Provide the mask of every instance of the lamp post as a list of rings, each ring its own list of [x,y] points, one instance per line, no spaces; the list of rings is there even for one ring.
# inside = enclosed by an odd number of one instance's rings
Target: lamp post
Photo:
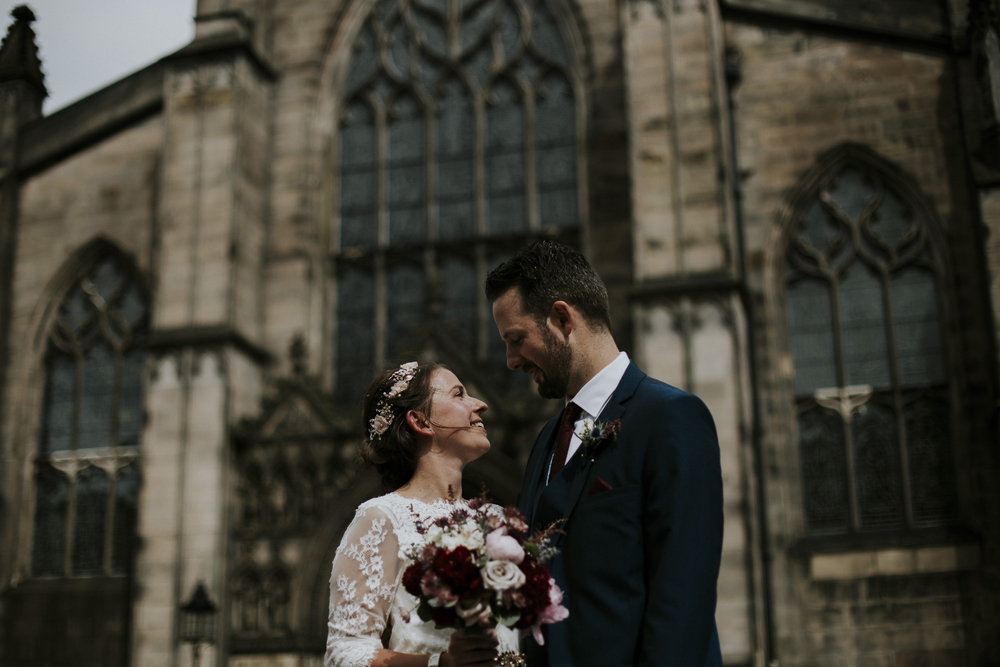
[[[206,643],[210,644],[214,642],[215,634],[215,616],[218,608],[211,600],[202,582],[199,582],[189,602],[180,607],[180,641],[192,643],[192,667],[199,667],[201,643]]]

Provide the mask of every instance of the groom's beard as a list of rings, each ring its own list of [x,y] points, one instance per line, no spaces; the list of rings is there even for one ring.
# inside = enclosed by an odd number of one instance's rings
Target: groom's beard
[[[572,349],[568,342],[560,341],[555,334],[546,328],[541,330],[546,343],[546,358],[543,362],[544,366],[538,365],[537,368],[541,371],[542,379],[538,383],[538,390],[540,395],[545,398],[562,398],[567,395],[568,385],[572,367]]]

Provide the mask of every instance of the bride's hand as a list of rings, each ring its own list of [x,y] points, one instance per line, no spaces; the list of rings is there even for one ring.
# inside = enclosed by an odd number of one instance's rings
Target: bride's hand
[[[484,633],[467,634],[465,630],[458,630],[451,635],[449,647],[447,651],[441,655],[439,667],[493,667],[498,642],[495,636],[490,636]]]

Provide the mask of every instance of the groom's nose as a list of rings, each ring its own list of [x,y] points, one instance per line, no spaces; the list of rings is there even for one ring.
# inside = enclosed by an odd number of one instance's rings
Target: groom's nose
[[[510,370],[515,370],[523,364],[523,359],[517,352],[513,351],[509,343],[506,347],[506,355],[507,365]]]

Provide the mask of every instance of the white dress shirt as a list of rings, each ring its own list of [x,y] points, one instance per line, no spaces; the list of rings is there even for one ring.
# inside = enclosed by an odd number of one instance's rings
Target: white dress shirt
[[[582,409],[581,417],[574,423],[574,431],[568,447],[566,462],[570,459],[579,448],[582,442],[578,434],[582,431],[583,422],[594,422],[601,414],[624,375],[630,363],[628,356],[623,350],[614,360],[600,371],[585,384],[577,394],[566,403],[573,402]]]

